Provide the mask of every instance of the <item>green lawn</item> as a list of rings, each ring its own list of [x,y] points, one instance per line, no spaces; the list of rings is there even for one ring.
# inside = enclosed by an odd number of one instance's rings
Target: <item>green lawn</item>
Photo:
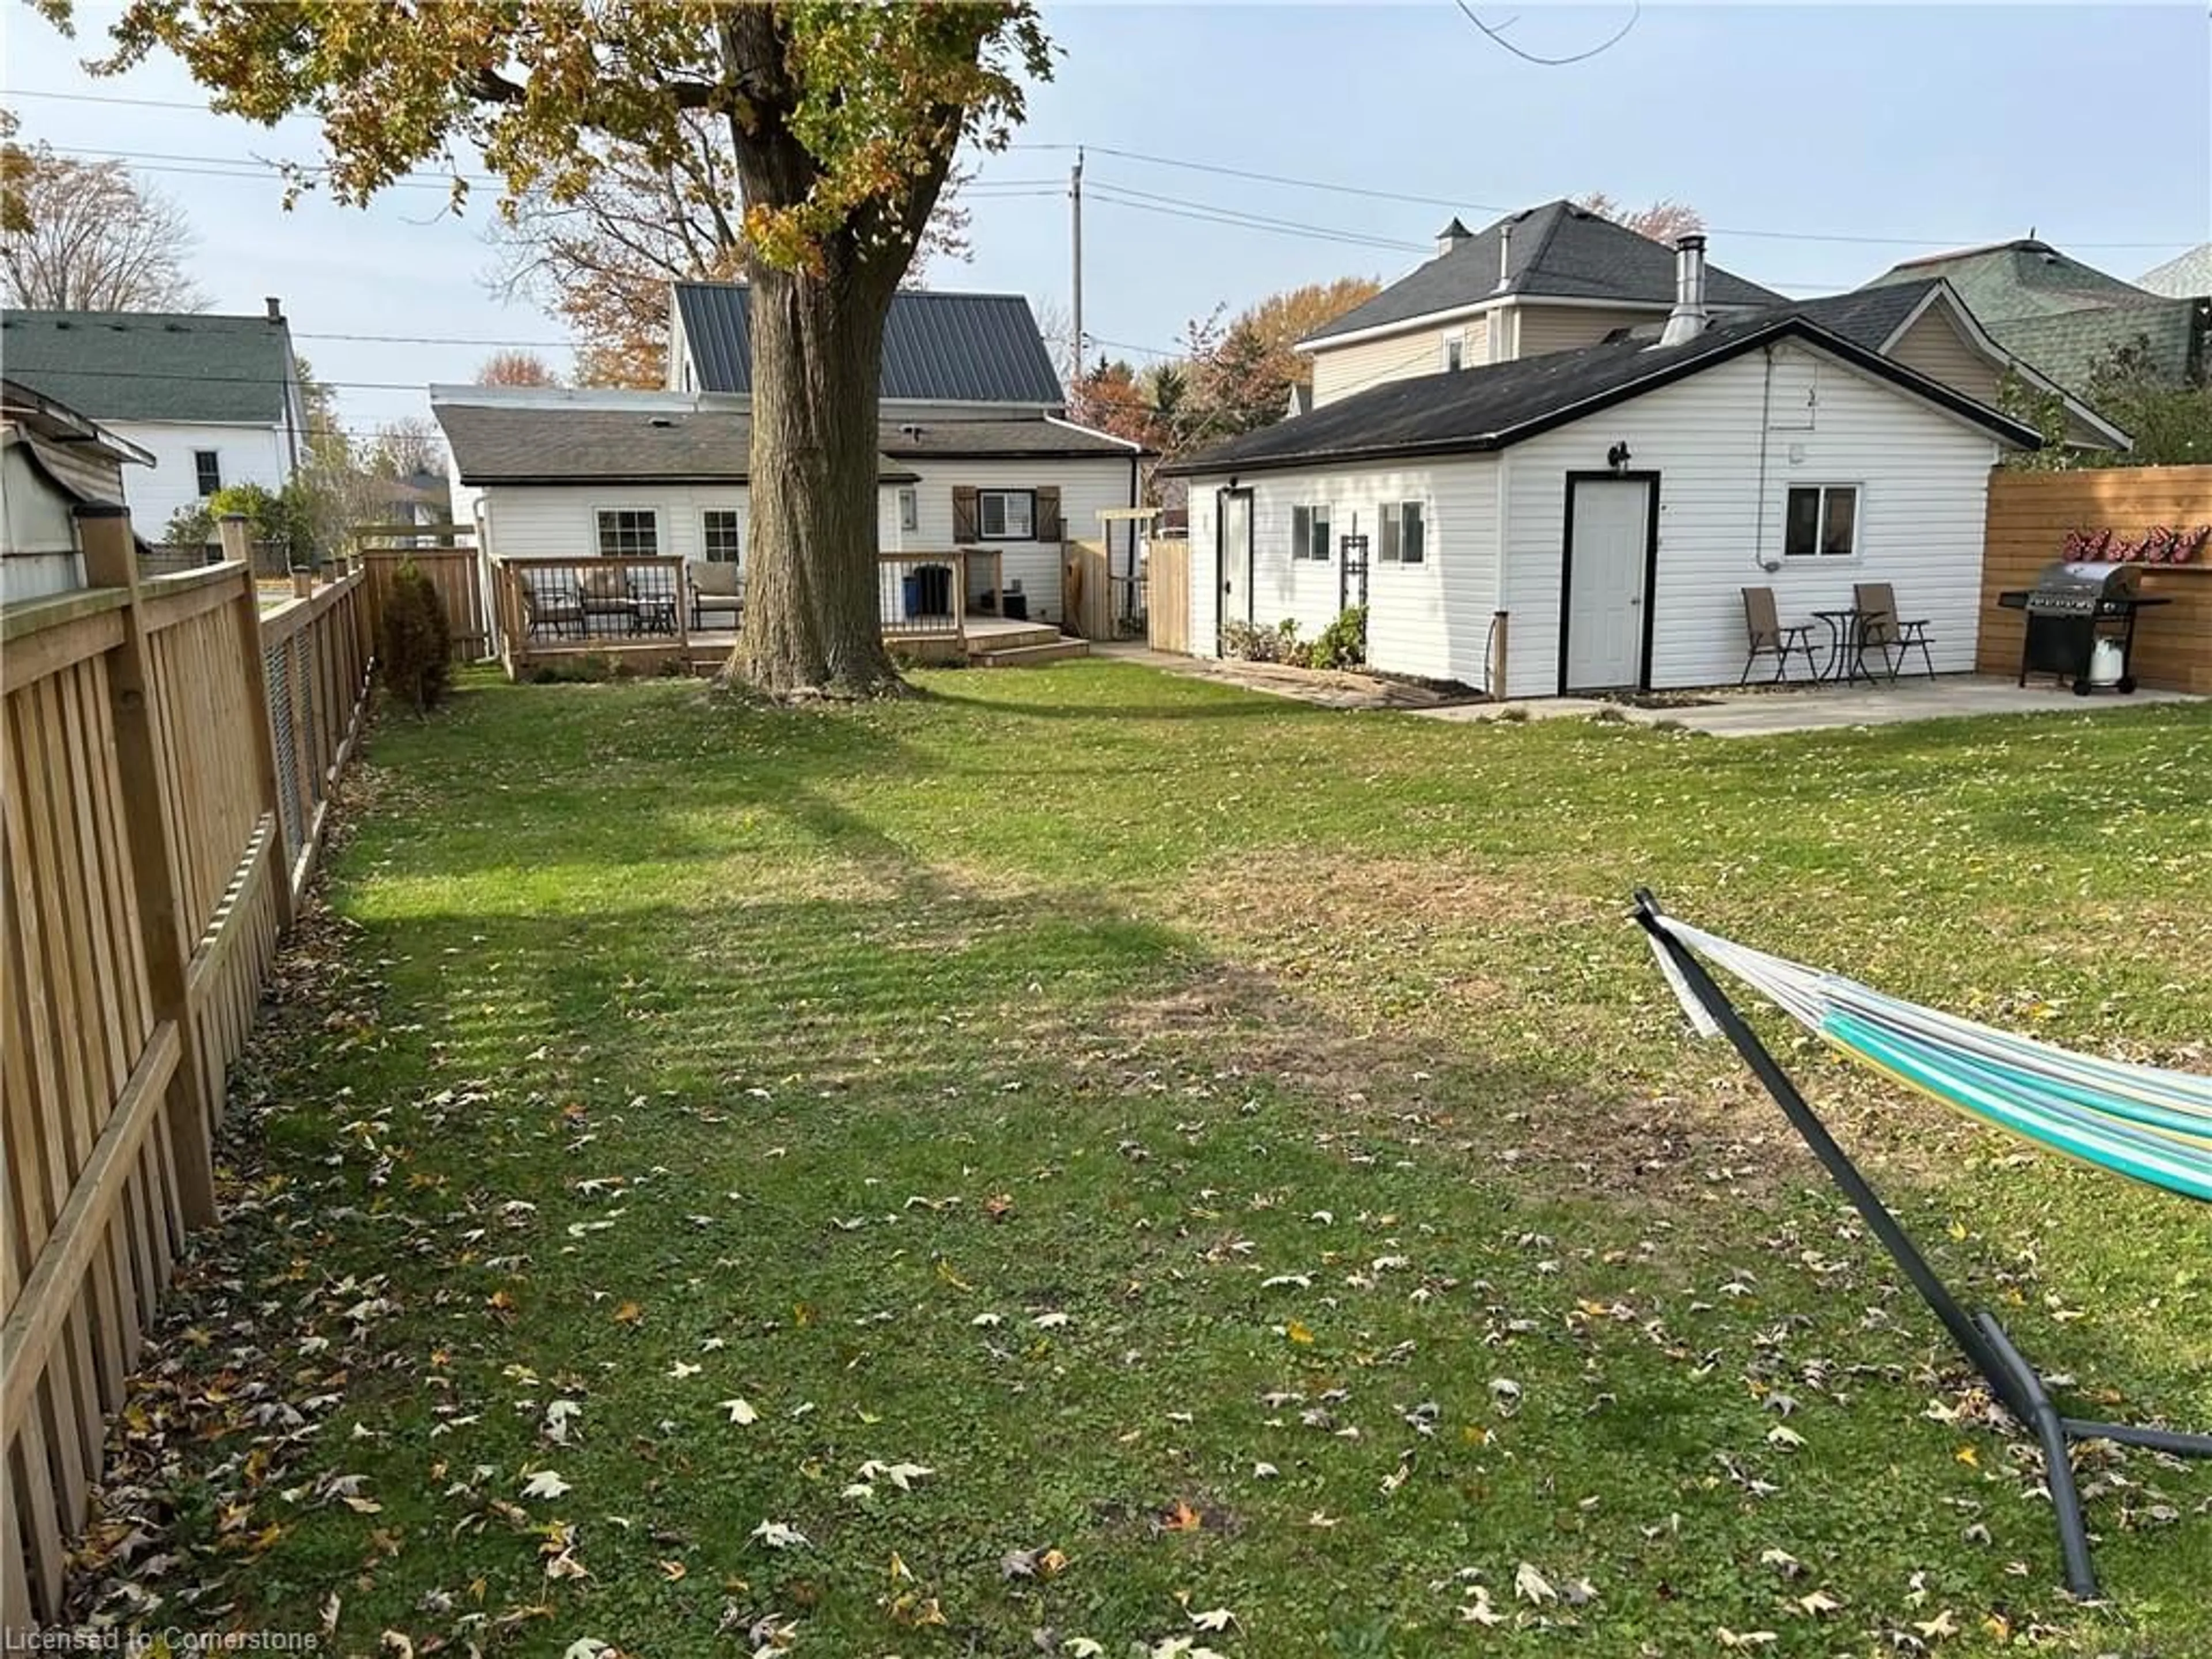
[[[577,1652],[868,1655],[1176,1654],[1175,1638],[1230,1655],[2212,1653],[2212,1476],[2138,1454],[2083,1453],[2109,1607],[2067,1601],[2033,1447],[2001,1431],[1936,1327],[1726,1051],[1690,1043],[1625,906],[1638,882],[1716,930],[2062,1042],[2212,1070],[2212,708],[2168,706],[1739,743],[1585,721],[1470,726],[1302,707],[1122,665],[921,676],[926,696],[893,706],[769,714],[679,683],[515,689],[478,679],[437,720],[388,719],[373,742],[322,919],[303,936],[240,1095],[266,1110],[240,1143],[231,1228],[202,1253],[125,1437],[122,1490],[93,1554],[150,1523],[88,1583],[166,1599],[149,1624],[336,1625],[335,1650]],[[1999,1306],[2021,1343],[2097,1412],[2212,1424],[2212,1212],[2004,1142],[1844,1071],[1770,1022],[1767,1030],[1954,1279]]]

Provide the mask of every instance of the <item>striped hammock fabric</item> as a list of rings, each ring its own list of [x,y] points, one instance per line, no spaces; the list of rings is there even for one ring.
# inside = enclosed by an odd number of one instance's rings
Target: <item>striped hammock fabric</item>
[[[1844,1054],[1979,1120],[2091,1164],[2181,1194],[2212,1203],[2212,1077],[2086,1056],[1888,997],[1855,981],[1750,949],[1673,919],[1662,917],[1665,930],[1709,962],[1753,988]],[[1720,1030],[1654,939],[1651,942],[1665,975],[1700,1036],[1718,1036]]]

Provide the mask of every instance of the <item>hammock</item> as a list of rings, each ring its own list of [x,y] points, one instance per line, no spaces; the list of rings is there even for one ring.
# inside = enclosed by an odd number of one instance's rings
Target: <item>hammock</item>
[[[1654,916],[1667,933],[1765,997],[1842,1053],[1979,1120],[2094,1164],[2189,1197],[2212,1203],[2212,1078],[2090,1057],[1899,1000],[1841,975],[1826,974],[1737,944],[1663,915]],[[1722,1030],[1680,975],[1656,934],[1649,941],[1695,1030],[1709,1037]]]
[[[2183,1457],[2212,1458],[2212,1436],[2064,1416],[1993,1313],[1967,1314],[1705,967],[1700,956],[1751,986],[1844,1054],[1972,1115],[2100,1166],[2183,1195],[2212,1202],[2212,1078],[2087,1057],[1900,1001],[1853,981],[1749,949],[1667,917],[1649,891],[1638,891],[1636,917],[1697,1032],[1728,1038],[1996,1396],[2040,1441],[2068,1589],[2083,1599],[2100,1595],[2069,1448],[2076,1441],[2101,1440]]]

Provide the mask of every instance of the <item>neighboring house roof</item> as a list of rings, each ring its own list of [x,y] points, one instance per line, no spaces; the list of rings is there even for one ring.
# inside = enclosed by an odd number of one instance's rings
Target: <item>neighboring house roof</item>
[[[2049,244],[2030,238],[1929,256],[1900,263],[1872,280],[1870,287],[1944,276],[1986,328],[2014,319],[2155,300],[2157,296],[2070,258]]]
[[[902,289],[894,295],[886,320],[878,394],[884,399],[929,402],[1018,404],[1057,408],[1066,397],[1025,298],[1019,295]],[[673,285],[673,302],[702,392],[745,394],[751,391],[751,345],[749,320],[749,287],[741,283],[678,283]]]
[[[155,465],[155,456],[143,447],[105,428],[57,399],[9,378],[0,380],[0,416],[30,436],[54,444],[69,446],[71,451],[120,464]]]
[[[1441,313],[1465,310],[1486,301],[1510,296],[1615,301],[1626,304],[1671,305],[1675,296],[1676,250],[1561,200],[1507,216],[1449,247],[1374,297],[1318,329],[1301,344],[1322,345],[1329,340]],[[1786,303],[1784,296],[1710,264],[1706,267],[1707,303],[1721,307],[1763,307]],[[1501,242],[1506,242],[1506,283],[1499,284]]]
[[[2185,381],[2201,369],[2210,307],[2202,301],[2154,299],[2130,305],[2085,308],[2058,313],[1989,322],[1988,330],[1999,343],[2063,385],[2087,391],[2100,365],[2116,351],[2141,343],[2156,375],[2174,382]]]
[[[433,411],[452,449],[460,480],[465,484],[607,482],[744,482],[748,473],[750,437],[750,416],[735,410],[661,407],[644,399],[630,405],[552,404],[533,402],[467,404],[433,401]]]
[[[192,422],[279,427],[285,422],[295,372],[287,325],[282,317],[9,309],[0,315],[0,356],[12,378],[98,421]]]
[[[1680,345],[1667,348],[1630,339],[1491,366],[1382,384],[1298,418],[1243,436],[1162,470],[1171,475],[1268,470],[1323,461],[1343,462],[1498,450],[1784,338],[1798,338],[2025,449],[2040,446],[2036,432],[1792,310],[1718,323]]]
[[[882,422],[878,447],[887,456],[912,459],[945,458],[1050,459],[1086,457],[1131,458],[1148,453],[1135,443],[1065,421],[1042,417],[994,420],[939,420],[918,422]]]
[[[2168,298],[2195,298],[2212,295],[2212,242],[2208,242],[2143,274],[2136,283],[2139,288]]]

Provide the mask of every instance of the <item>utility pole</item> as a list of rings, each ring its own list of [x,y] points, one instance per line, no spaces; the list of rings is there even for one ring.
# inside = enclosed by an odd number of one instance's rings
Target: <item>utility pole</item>
[[[1084,151],[1079,145],[1077,160],[1072,170],[1070,192],[1072,209],[1072,380],[1079,384],[1085,371],[1085,340],[1083,318],[1082,186]],[[1069,389],[1072,395],[1075,387],[1072,382]]]

